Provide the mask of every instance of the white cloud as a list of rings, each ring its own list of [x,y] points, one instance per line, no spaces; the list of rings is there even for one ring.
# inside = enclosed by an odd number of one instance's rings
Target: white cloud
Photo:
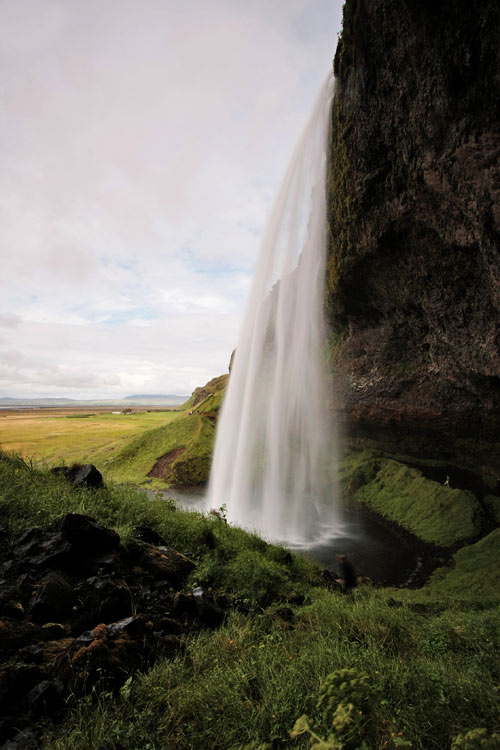
[[[0,314],[0,327],[11,328],[16,328],[20,324],[21,320],[20,316],[15,314]]]
[[[43,393],[65,388],[68,396],[81,390],[97,396],[106,391],[187,391],[225,370],[235,343],[263,226],[288,158],[324,75],[331,65],[341,13],[341,0],[255,0],[251,3],[232,0],[145,0],[139,4],[133,0],[73,0],[4,0],[0,6],[0,64],[2,68],[0,143],[0,254],[2,262],[2,334],[9,333],[3,345],[26,355],[31,364],[18,372],[21,379],[0,379],[0,395]],[[78,373],[86,370],[95,374],[83,385]],[[78,362],[79,371],[72,374],[69,363]]]

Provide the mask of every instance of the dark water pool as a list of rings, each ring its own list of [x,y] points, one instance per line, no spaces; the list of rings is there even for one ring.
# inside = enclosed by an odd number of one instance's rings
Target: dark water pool
[[[328,570],[336,571],[336,554],[343,553],[352,562],[356,575],[369,577],[376,584],[388,586],[419,586],[436,565],[435,556],[429,545],[424,545],[410,535],[366,512],[362,506],[343,510],[338,532],[334,531],[328,540],[305,548],[293,548],[294,553],[309,554]],[[163,495],[173,498],[180,507],[186,510],[208,511],[204,487],[187,487],[167,490]]]
[[[307,551],[316,560],[327,569],[335,572],[337,568],[336,554],[344,553],[354,567],[356,575],[370,578],[376,584],[388,586],[415,586],[420,584],[434,564],[426,548],[409,535],[402,535],[396,532],[395,528],[387,525],[375,517],[364,512],[362,508],[343,510],[341,521],[341,533],[324,543],[311,546]]]

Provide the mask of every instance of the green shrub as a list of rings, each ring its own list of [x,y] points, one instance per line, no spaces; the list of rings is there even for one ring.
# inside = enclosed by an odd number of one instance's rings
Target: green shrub
[[[484,727],[468,731],[465,735],[460,734],[453,739],[451,746],[451,750],[500,750],[500,733],[489,734]]]

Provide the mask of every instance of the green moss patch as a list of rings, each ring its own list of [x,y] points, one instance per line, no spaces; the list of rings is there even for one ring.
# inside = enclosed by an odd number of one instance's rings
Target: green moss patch
[[[346,496],[364,504],[382,516],[397,523],[423,540],[445,547],[449,547],[477,536],[481,530],[482,517],[481,506],[471,491],[450,488],[425,478],[418,469],[408,467],[394,460],[381,458],[377,459],[368,454],[362,454],[344,461],[342,479]]]

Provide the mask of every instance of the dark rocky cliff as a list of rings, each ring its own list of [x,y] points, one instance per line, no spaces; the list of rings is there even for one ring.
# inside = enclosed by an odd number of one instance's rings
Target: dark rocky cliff
[[[329,219],[331,242],[328,271],[328,310],[332,327],[331,351],[346,436],[393,450],[460,462],[500,477],[500,6],[496,0],[418,0],[347,0],[344,7],[344,25],[335,58],[338,91],[333,110]]]

